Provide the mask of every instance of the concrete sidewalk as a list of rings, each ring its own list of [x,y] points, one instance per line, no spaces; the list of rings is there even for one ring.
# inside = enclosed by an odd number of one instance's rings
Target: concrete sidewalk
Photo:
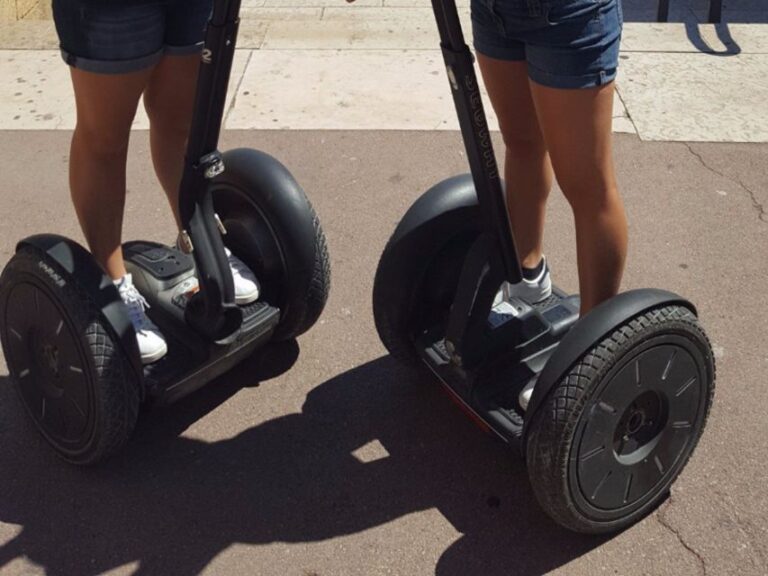
[[[242,10],[243,19],[225,124],[226,129],[359,129],[456,130],[457,126],[446,84],[439,44],[428,0],[361,0],[349,6],[340,0],[245,0]],[[702,2],[674,2],[672,15],[681,21],[667,24],[632,22],[647,16],[648,3],[625,2],[628,19],[624,34],[614,116],[616,131],[636,134],[643,140],[675,141],[768,142],[768,102],[762,95],[768,92],[768,23],[710,25],[700,23],[706,8]],[[0,23],[0,76],[9,80],[0,86],[0,130],[71,129],[74,125],[74,105],[67,70],[58,55],[53,23],[42,19]],[[748,14],[761,0],[744,1],[725,16]],[[470,32],[467,0],[460,1],[466,34]],[[146,128],[146,117],[140,112],[135,127]]]

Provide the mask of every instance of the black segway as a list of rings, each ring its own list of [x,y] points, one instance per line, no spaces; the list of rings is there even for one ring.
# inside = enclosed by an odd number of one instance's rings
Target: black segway
[[[552,297],[535,305],[496,296],[503,281],[520,282],[522,275],[470,51],[465,45],[454,0],[433,0],[443,54],[472,174],[446,179],[422,195],[406,213],[386,246],[377,269],[373,295],[375,322],[380,338],[393,356],[408,363],[425,363],[474,419],[524,454],[533,488],[542,507],[560,524],[575,531],[593,533],[615,531],[632,524],[657,506],[685,465],[702,434],[713,397],[715,369],[712,350],[691,303],[676,294],[652,288],[621,293],[579,319],[579,300],[554,287]]]
[[[117,451],[131,435],[141,403],[167,403],[179,399],[231,368],[270,340],[289,340],[309,329],[322,313],[329,291],[330,271],[325,239],[316,216],[302,189],[283,165],[263,152],[241,148],[221,154],[217,149],[237,31],[240,0],[217,0],[207,30],[180,196],[184,251],[145,240],[123,245],[127,266],[138,288],[150,303],[149,315],[167,338],[169,352],[161,361],[142,367],[134,330],[115,286],[84,248],[66,237],[44,234],[22,239],[0,278],[0,335],[9,372],[31,417],[44,437],[65,460],[77,464],[92,464]],[[261,284],[260,300],[243,308],[235,304],[233,282],[224,249],[225,244],[254,271]],[[199,292],[190,295],[194,275],[199,279]]]

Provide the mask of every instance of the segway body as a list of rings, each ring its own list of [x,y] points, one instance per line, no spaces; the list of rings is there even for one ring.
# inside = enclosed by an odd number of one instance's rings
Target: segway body
[[[593,533],[616,531],[633,523],[658,506],[685,465],[703,430],[714,392],[714,363],[711,348],[691,303],[675,294],[655,289],[628,291],[598,306],[579,320],[579,298],[554,287],[551,297],[534,305],[499,294],[503,281],[519,282],[522,277],[470,52],[464,43],[454,1],[433,0],[444,56],[472,174],[448,179],[426,192],[402,218],[382,255],[374,282],[373,305],[377,330],[385,346],[398,360],[427,366],[476,421],[524,455],[535,495],[546,512],[560,524],[575,531]]]
[[[316,215],[300,186],[282,164],[264,152],[239,148],[222,154],[217,149],[228,79],[234,53],[240,1],[217,1],[206,34],[206,45],[196,95],[195,109],[180,192],[183,250],[149,241],[128,242],[123,248],[126,264],[138,288],[149,303],[148,315],[160,328],[168,344],[168,354],[157,362],[142,366],[134,329],[116,288],[83,246],[57,235],[39,235],[22,240],[0,278],[0,336],[10,375],[34,424],[59,455],[73,464],[94,464],[119,450],[131,436],[141,403],[165,404],[183,397],[223,373],[269,341],[291,339],[309,329],[320,316],[328,295],[330,274],[326,243]],[[225,245],[254,272],[262,287],[257,302],[242,307],[235,305],[233,282],[224,250]]]
[[[238,149],[223,153],[225,170],[210,183],[217,218],[226,232],[224,239],[226,246],[253,271],[260,283],[260,297],[255,303],[238,307],[242,315],[242,324],[232,334],[218,340],[189,329],[187,317],[192,288],[197,284],[194,258],[174,248],[147,241],[128,242],[124,247],[126,264],[140,292],[146,295],[150,305],[149,313],[166,337],[174,342],[165,358],[144,368],[146,390],[156,403],[169,403],[193,391],[233,366],[267,341],[293,339],[313,326],[323,309],[328,295],[330,278],[329,261],[325,240],[317,217],[302,189],[284,166],[268,154],[251,149]]]

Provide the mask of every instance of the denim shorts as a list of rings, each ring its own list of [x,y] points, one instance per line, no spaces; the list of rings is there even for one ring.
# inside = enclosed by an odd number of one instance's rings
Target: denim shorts
[[[150,67],[157,63],[163,55],[185,55],[197,53],[203,48],[204,31],[212,9],[212,0],[53,0],[52,7],[62,55],[66,63],[76,68],[96,73],[113,74],[133,72]]]
[[[471,0],[471,8],[475,50],[481,54],[494,59],[527,62],[528,76],[535,82],[548,87],[564,89],[578,89],[598,86],[611,82],[616,75],[623,18],[621,0]]]

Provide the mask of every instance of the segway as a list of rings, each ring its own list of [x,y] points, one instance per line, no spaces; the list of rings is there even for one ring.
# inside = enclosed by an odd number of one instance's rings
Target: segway
[[[330,270],[325,240],[315,212],[298,183],[281,163],[263,152],[242,148],[221,154],[217,148],[237,34],[240,0],[216,1],[207,29],[179,200],[184,250],[148,241],[132,241],[123,246],[127,269],[150,305],[148,313],[167,339],[169,353],[158,362],[142,366],[135,333],[117,289],[85,248],[70,239],[46,233],[21,240],[0,279],[0,336],[11,379],[36,427],[59,455],[73,464],[93,464],[118,451],[131,436],[141,404],[167,404],[185,396],[230,369],[269,341],[293,339],[314,325],[324,307],[329,292]],[[244,308],[235,304],[233,281],[225,252],[225,245],[252,269],[261,284],[261,298]]]
[[[374,282],[373,305],[376,327],[383,344],[394,357],[410,364],[425,364],[473,419],[524,455],[535,495],[545,511],[559,524],[578,532],[601,533],[622,530],[650,512],[665,498],[702,434],[713,398],[715,369],[712,350],[691,302],[673,293],[652,288],[621,293],[579,319],[579,298],[554,287],[552,297],[536,304],[497,297],[503,281],[518,283],[522,276],[470,50],[465,44],[454,0],[432,0],[444,58],[472,174],[450,178],[432,187],[411,206],[396,228],[381,257]]]

